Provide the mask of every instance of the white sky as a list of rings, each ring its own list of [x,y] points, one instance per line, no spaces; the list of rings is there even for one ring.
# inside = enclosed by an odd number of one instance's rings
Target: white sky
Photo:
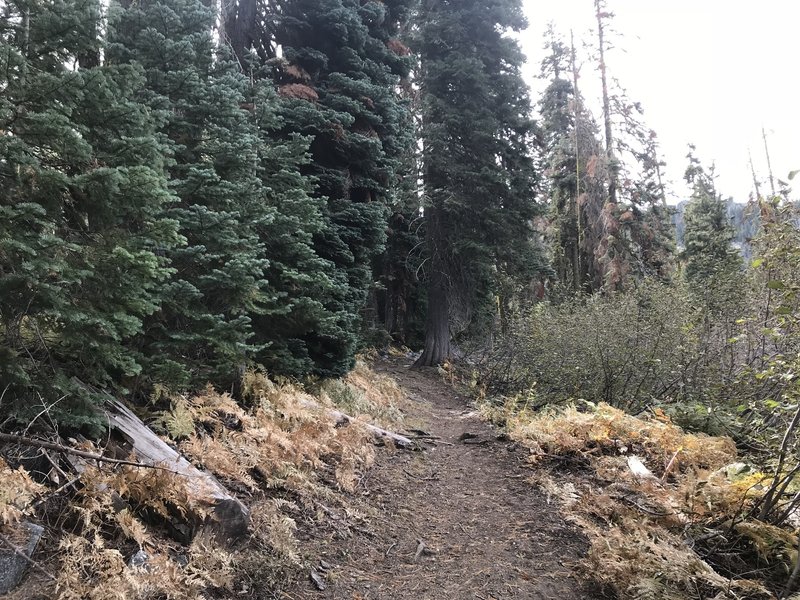
[[[615,36],[617,48],[607,56],[608,69],[627,89],[632,100],[643,103],[645,123],[657,132],[675,202],[687,193],[682,179],[689,142],[697,145],[697,154],[704,164],[716,163],[720,193],[744,202],[753,188],[747,152],[749,147],[762,184],[761,193],[768,193],[767,170],[761,135],[762,124],[767,131],[774,175],[785,180],[789,172],[800,167],[800,3],[796,0],[663,0],[608,0],[608,9],[615,13],[613,28],[622,35]],[[535,102],[544,84],[535,80],[543,55],[544,31],[551,20],[567,40],[572,28],[584,63],[581,73],[581,91],[589,102],[599,102],[600,85],[595,66],[588,63],[588,51],[580,48],[580,40],[595,41],[589,29],[594,25],[593,0],[524,0],[530,28],[520,36],[528,61],[526,72]]]

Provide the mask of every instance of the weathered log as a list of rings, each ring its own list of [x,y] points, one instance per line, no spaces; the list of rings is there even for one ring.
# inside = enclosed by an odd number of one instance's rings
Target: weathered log
[[[168,445],[117,399],[104,394],[105,398],[103,410],[108,419],[110,428],[122,436],[130,447],[138,462],[152,465],[167,469],[184,478],[189,492],[202,503],[212,509],[213,520],[204,522],[205,526],[226,540],[237,540],[247,534],[250,521],[248,508],[236,498],[211,474],[195,467],[175,450]],[[199,515],[192,515],[196,521],[203,522]]]
[[[405,449],[413,449],[417,445],[410,439],[397,433],[386,430],[375,425],[358,420],[336,409],[324,406],[312,400],[306,399],[300,399],[300,404],[304,407],[321,410],[334,419],[338,426],[346,425],[355,422],[363,426],[377,438],[384,441],[388,439],[392,441],[395,446]]]

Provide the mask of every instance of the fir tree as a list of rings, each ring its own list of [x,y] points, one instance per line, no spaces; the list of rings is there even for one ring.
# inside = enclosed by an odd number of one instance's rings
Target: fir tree
[[[90,398],[76,381],[104,388],[141,374],[142,360],[130,340],[142,331],[142,322],[160,306],[163,281],[170,272],[163,253],[178,243],[174,222],[164,216],[164,209],[174,201],[163,175],[163,147],[157,133],[161,115],[138,101],[137,90],[145,83],[142,71],[135,65],[100,65],[100,4],[92,1],[51,0],[46,2],[15,2],[7,5],[0,67],[6,75],[6,87],[0,99],[0,173],[0,330],[2,334],[0,369],[8,395],[38,413],[42,403],[52,403],[50,417],[76,425],[93,418],[83,403]]]
[[[282,102],[276,95],[271,81],[263,80],[255,84],[254,108],[260,140],[257,171],[262,187],[262,202],[273,209],[272,218],[258,223],[257,230],[268,264],[264,272],[269,291],[269,299],[261,312],[253,317],[254,339],[259,346],[254,359],[273,373],[301,377],[316,371],[319,357],[315,354],[319,337],[334,338],[340,334],[335,315],[328,307],[329,299],[336,289],[334,264],[320,257],[314,249],[314,239],[326,227],[324,199],[312,197],[313,188],[311,180],[301,174],[300,168],[309,163],[308,139],[300,136],[281,137],[286,123],[279,113]]]
[[[561,283],[569,293],[598,291],[603,286],[603,274],[597,251],[605,236],[602,226],[603,207],[605,202],[603,159],[603,151],[598,136],[598,127],[586,109],[578,88],[578,71],[574,48],[568,48],[551,29],[548,47],[551,53],[542,63],[542,77],[551,80],[539,103],[541,118],[539,126],[539,143],[541,151],[542,169],[547,176],[543,188],[550,207],[550,225],[548,232],[553,249],[554,267]]]
[[[253,346],[252,315],[263,311],[271,293],[265,287],[264,272],[268,264],[257,228],[273,219],[273,210],[263,201],[257,170],[259,138],[253,111],[248,110],[249,82],[225,56],[217,53],[214,40],[215,12],[200,0],[146,0],[116,7],[110,25],[113,44],[107,55],[116,64],[142,64],[148,81],[142,97],[155,110],[161,110],[166,117],[161,130],[169,145],[168,173],[172,188],[179,200],[165,215],[177,221],[185,243],[168,254],[176,274],[165,289],[165,299],[158,314],[148,322],[146,335],[141,338],[142,349],[150,359],[147,374],[154,381],[177,387],[202,384],[210,381],[226,387],[236,382],[239,370],[257,348]]]
[[[422,98],[422,135],[425,195],[425,225],[429,258],[428,310],[425,348],[418,365],[440,364],[450,357],[451,330],[477,331],[493,322],[498,273],[529,278],[538,265],[531,226],[534,213],[534,170],[529,149],[533,127],[526,87],[519,73],[524,58],[509,31],[520,31],[525,24],[518,0],[468,1],[457,4],[441,1],[427,2],[419,17],[418,47],[421,65],[418,81]]]
[[[321,226],[313,233],[314,249],[318,256],[334,266],[323,309],[335,317],[327,320],[325,326],[308,332],[302,341],[318,375],[337,376],[352,368],[361,328],[360,312],[364,307],[373,282],[372,264],[383,248],[386,239],[387,205],[391,204],[401,158],[411,139],[406,117],[407,107],[400,101],[396,87],[411,65],[407,50],[395,38],[412,2],[405,0],[356,2],[352,0],[288,0],[256,10],[256,20],[275,22],[270,36],[252,34],[257,28],[248,20],[252,11],[248,0],[242,0],[229,9],[225,19],[228,36],[243,66],[259,78],[268,68],[284,101],[281,112],[283,140],[299,134],[310,137],[311,161],[303,167],[303,174],[315,181],[317,198],[323,199]],[[277,58],[274,49],[277,43],[282,49],[282,56]]]
[[[742,260],[740,254],[732,245],[735,233],[727,218],[726,205],[716,190],[712,173],[707,173],[694,156],[693,146],[688,156],[689,162],[684,179],[693,186],[692,196],[686,207],[684,218],[685,222],[684,245],[685,275],[690,284],[698,290],[721,286],[735,277],[742,267]]]

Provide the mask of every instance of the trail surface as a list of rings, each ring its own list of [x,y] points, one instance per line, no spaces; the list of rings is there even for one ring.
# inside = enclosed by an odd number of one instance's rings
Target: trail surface
[[[322,598],[342,600],[440,600],[493,599],[572,600],[600,598],[574,575],[576,563],[587,546],[583,538],[562,519],[555,504],[549,504],[544,494],[526,481],[532,471],[525,461],[526,453],[477,416],[465,400],[434,372],[411,370],[407,364],[380,360],[374,367],[396,379],[408,397],[409,426],[434,436],[421,452],[381,453],[360,487],[364,508],[372,513],[369,530],[356,531],[348,539],[320,541],[318,553],[325,567],[322,591],[316,589],[311,581],[287,594],[286,598]]]

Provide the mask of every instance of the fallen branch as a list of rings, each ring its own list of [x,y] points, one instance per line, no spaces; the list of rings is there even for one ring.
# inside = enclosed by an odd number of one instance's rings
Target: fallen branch
[[[413,557],[413,562],[417,562],[417,561],[424,552],[426,548],[426,546],[424,542],[420,539],[417,540],[418,544],[417,549],[414,558]]]
[[[397,446],[404,449],[412,449],[416,447],[415,443],[407,437],[384,429],[372,424],[356,420],[353,417],[333,408],[326,407],[312,400],[306,399],[302,399],[298,402],[304,407],[322,410],[335,420],[338,425],[343,425],[355,422],[361,424],[377,438],[382,439],[389,439]]]
[[[793,570],[785,587],[778,597],[781,599],[788,598],[794,589],[800,576],[800,536],[798,539],[798,555]]]
[[[144,468],[159,469],[170,470],[157,465],[141,463],[141,462],[109,458],[100,454],[92,453],[56,443],[20,435],[0,433],[0,442],[14,443],[32,447],[37,447],[70,454],[81,457],[86,459],[120,465],[132,466]]]

